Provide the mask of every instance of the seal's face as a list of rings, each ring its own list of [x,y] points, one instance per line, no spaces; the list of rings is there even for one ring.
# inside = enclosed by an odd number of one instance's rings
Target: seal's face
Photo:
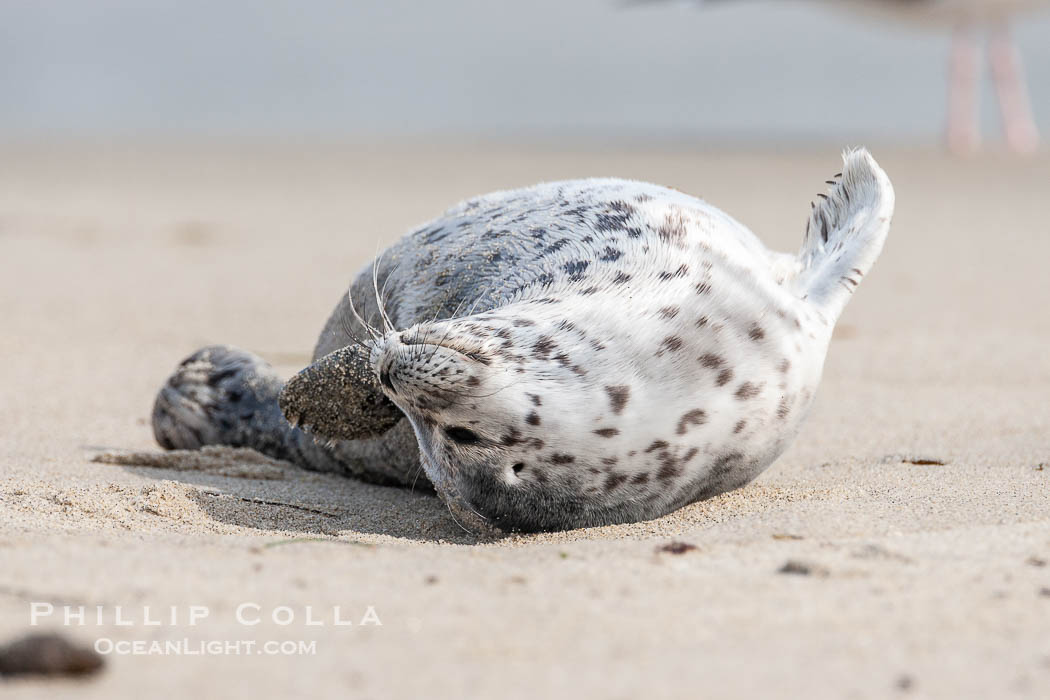
[[[461,319],[425,324],[384,336],[372,352],[373,367],[385,393],[409,417],[417,437],[424,469],[458,521],[475,529],[536,530],[607,521],[608,499],[589,491],[599,471],[586,471],[598,451],[587,445],[590,420],[585,418],[587,405],[598,398],[591,388],[598,369],[590,356],[596,351],[577,334],[575,342],[567,342],[571,321],[548,322],[538,313],[530,317],[509,315],[505,309]]]
[[[772,325],[747,343],[748,355],[730,352],[729,343],[750,330],[725,324],[717,333],[699,333],[696,314],[669,304],[629,304],[597,294],[563,303],[541,299],[521,302],[469,317],[415,326],[383,337],[372,350],[371,363],[385,394],[409,417],[416,434],[425,471],[458,520],[476,529],[545,530],[630,521],[694,500],[698,493],[717,493],[749,481],[796,417],[785,349]]]

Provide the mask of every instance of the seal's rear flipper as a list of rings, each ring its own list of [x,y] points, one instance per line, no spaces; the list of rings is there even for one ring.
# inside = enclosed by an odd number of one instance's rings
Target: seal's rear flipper
[[[290,379],[279,395],[280,409],[291,424],[303,428],[316,437],[331,440],[357,440],[379,436],[394,426],[404,415],[380,390],[366,351],[358,345],[351,345],[326,355]]]
[[[798,260],[801,268],[792,285],[799,296],[815,306],[832,321],[836,319],[864,275],[868,272],[880,253],[889,229],[894,207],[894,191],[888,178],[865,148],[845,152],[843,173],[831,182],[828,190],[813,207]]]

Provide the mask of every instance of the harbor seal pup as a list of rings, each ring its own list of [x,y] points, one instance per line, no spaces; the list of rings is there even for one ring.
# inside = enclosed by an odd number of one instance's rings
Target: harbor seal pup
[[[155,435],[162,447],[190,449],[212,444],[245,446],[305,467],[392,485],[430,484],[461,524],[479,531],[554,530],[649,519],[748,483],[773,462],[797,433],[817,388],[834,323],[882,249],[895,203],[891,182],[865,149],[845,153],[843,169],[813,206],[799,254],[772,253],[745,227],[703,200],[655,185],[609,178],[559,182],[472,198],[404,237],[358,275],[321,332],[312,365],[285,383],[257,356],[228,346],[205,347],[182,363],[157,396],[153,417]]]

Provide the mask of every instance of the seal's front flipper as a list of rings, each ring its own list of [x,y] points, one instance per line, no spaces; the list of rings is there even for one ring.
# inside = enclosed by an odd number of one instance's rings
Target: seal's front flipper
[[[380,389],[366,351],[358,345],[351,345],[326,355],[290,379],[280,393],[279,402],[282,413],[292,425],[301,427],[317,437],[332,440],[357,440],[379,436],[394,426],[404,415],[384,394]]]

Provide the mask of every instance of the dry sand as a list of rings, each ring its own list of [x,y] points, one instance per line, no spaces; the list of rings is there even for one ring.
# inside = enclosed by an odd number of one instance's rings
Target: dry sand
[[[626,151],[613,153],[501,148],[4,147],[0,157],[0,643],[28,632],[30,602],[106,607],[104,624],[65,628],[51,617],[37,629],[60,629],[79,640],[315,640],[316,655],[109,656],[106,671],[87,681],[0,681],[4,697],[254,697],[300,695],[368,698],[429,697],[1049,697],[1050,689],[1050,158],[1022,162],[994,155],[964,162],[928,153],[873,149],[897,187],[898,212],[886,251],[840,321],[813,413],[795,445],[755,484],[652,522],[474,544],[434,498],[301,471],[279,463],[218,455],[197,470],[92,463],[99,451],[154,448],[147,419],[155,391],[179,359],[203,344],[223,341],[258,351],[289,375],[304,365],[319,329],[350,276],[382,245],[466,195],[547,179],[610,174],[655,181],[703,196],[741,219],[775,248],[796,249],[811,197],[839,166],[835,148],[762,153]],[[197,626],[144,625],[142,607],[208,606],[211,615]],[[233,612],[244,601],[296,610],[292,625],[239,626]],[[333,605],[356,623],[372,605],[382,626],[333,626]],[[680,555],[657,550],[674,540],[696,546]],[[116,604],[135,625],[113,625]],[[328,625],[306,625],[305,606]]]

